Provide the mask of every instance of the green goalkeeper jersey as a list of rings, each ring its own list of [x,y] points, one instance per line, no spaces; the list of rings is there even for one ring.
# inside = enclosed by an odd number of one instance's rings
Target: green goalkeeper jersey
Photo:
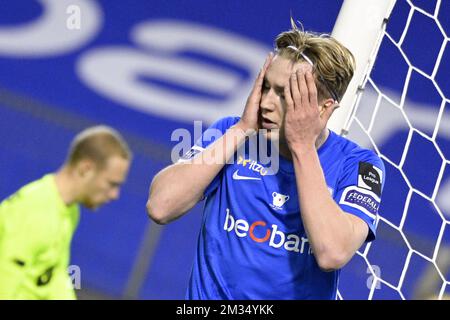
[[[75,299],[76,297],[68,272],[71,241],[79,219],[79,207],[77,203],[70,206],[65,205],[57,189],[54,175],[50,174],[23,187],[0,204],[0,299]]]

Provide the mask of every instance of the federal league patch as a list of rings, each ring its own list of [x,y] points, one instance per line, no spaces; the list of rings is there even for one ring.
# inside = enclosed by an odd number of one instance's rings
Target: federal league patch
[[[375,220],[379,209],[380,203],[380,199],[374,192],[370,191],[354,186],[348,186],[344,191],[339,202],[341,204],[347,205],[360,210],[371,218]]]

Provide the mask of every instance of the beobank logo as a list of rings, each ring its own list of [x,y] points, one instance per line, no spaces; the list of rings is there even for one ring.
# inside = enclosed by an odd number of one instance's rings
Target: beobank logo
[[[269,246],[278,249],[285,249],[286,251],[300,253],[300,254],[307,253],[311,255],[312,251],[309,245],[309,240],[304,237],[300,237],[295,234],[285,234],[283,231],[279,230],[277,225],[273,224],[269,227],[266,222],[260,220],[250,223],[243,219],[235,219],[231,214],[229,209],[227,208],[224,226],[224,230],[231,233],[235,233],[240,238],[250,237],[250,239],[257,243],[268,243]],[[258,229],[261,230],[254,231]]]

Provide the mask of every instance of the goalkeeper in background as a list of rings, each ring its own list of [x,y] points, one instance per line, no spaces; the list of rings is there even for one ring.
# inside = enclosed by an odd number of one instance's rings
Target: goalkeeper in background
[[[186,296],[190,299],[336,299],[339,271],[363,244],[375,238],[376,220],[385,176],[383,163],[375,153],[365,149],[327,129],[326,124],[343,96],[354,72],[354,58],[348,49],[331,37],[303,31],[292,22],[292,29],[277,36],[275,56],[270,55],[256,80],[241,117],[226,117],[214,123],[181,162],[172,165],[157,174],[152,182],[147,209],[150,217],[160,223],[167,223],[180,217],[202,199],[206,199],[196,255]],[[279,170],[271,173],[261,164],[260,155],[253,159],[247,146],[243,157],[232,163],[227,162],[251,140],[248,136],[261,128],[268,142],[279,142]],[[221,132],[222,136],[211,142],[212,131]],[[219,156],[219,161],[210,162]]]
[[[75,299],[76,297],[68,272],[71,241],[79,220],[79,204],[90,209],[95,209],[106,203],[119,197],[120,187],[126,179],[131,159],[131,153],[127,144],[117,131],[105,126],[95,126],[87,129],[78,134],[72,142],[66,162],[56,173],[47,175],[23,187],[0,204],[0,299]]]

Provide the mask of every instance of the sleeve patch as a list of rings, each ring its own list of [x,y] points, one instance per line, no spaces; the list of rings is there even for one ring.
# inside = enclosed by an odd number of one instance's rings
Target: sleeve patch
[[[376,215],[377,215],[380,204],[380,199],[374,192],[354,186],[348,186],[344,191],[339,202],[341,204],[347,205],[360,210],[372,219],[376,219]]]
[[[367,162],[359,162],[358,179],[358,187],[371,191],[379,197],[381,196],[381,190],[383,175],[383,173],[381,169]]]
[[[178,162],[182,162],[187,161],[193,158],[198,154],[202,152],[205,149],[199,146],[195,145],[189,150],[189,151],[178,160]]]

